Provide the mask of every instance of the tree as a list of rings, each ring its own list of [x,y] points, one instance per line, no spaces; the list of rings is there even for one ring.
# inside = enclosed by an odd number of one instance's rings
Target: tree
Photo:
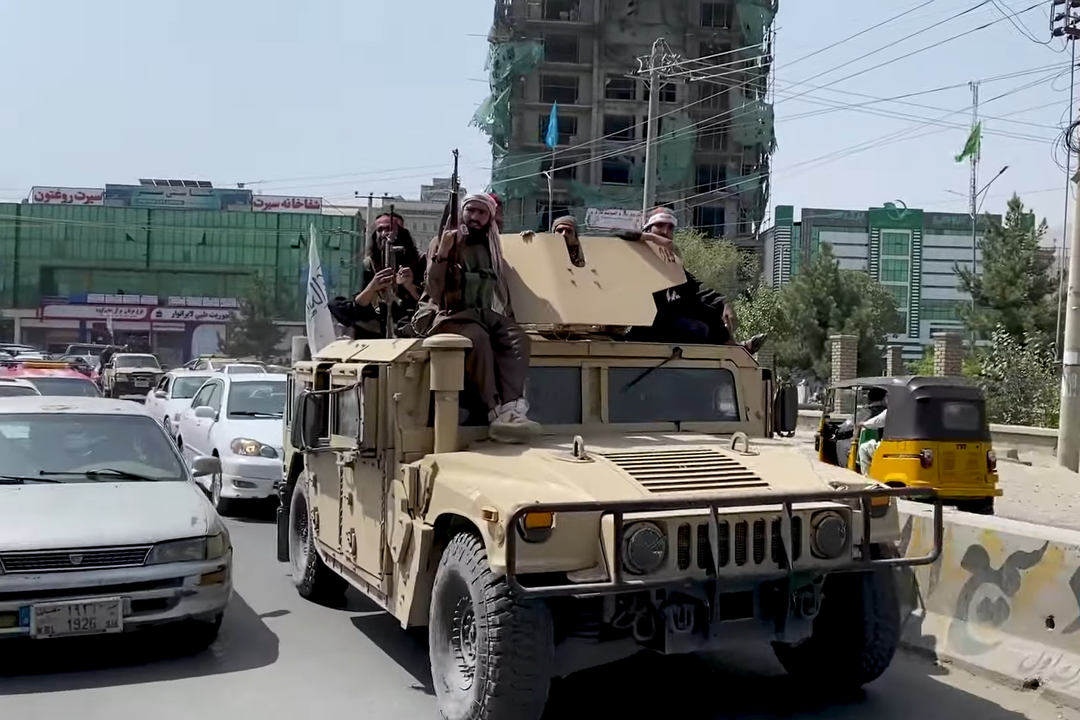
[[[695,230],[678,231],[675,240],[676,247],[686,269],[705,286],[733,300],[749,286],[755,283],[760,274],[759,266],[753,255],[741,250],[728,240],[708,238]]]
[[[841,270],[828,245],[822,245],[817,255],[780,291],[776,318],[777,328],[775,343],[778,367],[790,371],[805,370],[822,379],[830,376],[830,336],[837,334],[849,334],[858,336],[858,371],[860,375],[876,375],[882,372],[884,365],[881,348],[885,343],[888,334],[902,331],[895,301],[888,291],[863,271]]]
[[[763,282],[759,283],[745,291],[735,300],[735,308],[739,322],[738,333],[742,338],[748,338],[760,333],[768,333],[772,335],[780,326],[780,290],[768,285]],[[769,343],[775,342],[775,337],[770,337]]]
[[[1057,427],[1060,391],[1060,377],[1057,370],[1054,353],[1048,340],[1040,337],[1016,338],[1009,329],[1002,324],[993,331],[989,347],[979,355],[976,380],[985,392],[989,421],[998,423],[1042,427]]]
[[[273,289],[261,274],[254,274],[248,293],[240,299],[240,308],[238,313],[226,328],[226,337],[222,350],[232,357],[251,357],[268,358],[275,354],[276,346],[284,339],[285,330],[275,322],[278,317],[278,304]]]
[[[1048,341],[1053,337],[1056,318],[1056,305],[1053,299],[1056,295],[1057,283],[1050,273],[1051,258],[1040,251],[1040,240],[1048,229],[1045,220],[1036,227],[1032,227],[1033,219],[1018,196],[1012,195],[1002,224],[987,218],[988,226],[982,242],[982,258],[977,275],[969,268],[954,267],[959,279],[959,289],[970,294],[974,301],[974,307],[964,305],[959,308],[960,316],[969,330],[984,338],[1004,332],[1010,337],[1023,343],[1028,337]]]

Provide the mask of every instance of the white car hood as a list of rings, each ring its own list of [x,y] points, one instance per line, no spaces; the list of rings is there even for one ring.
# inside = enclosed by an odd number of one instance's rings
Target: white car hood
[[[141,482],[34,484],[0,486],[0,551],[58,549],[86,547],[145,544],[206,535],[215,521],[213,509],[193,482]]]
[[[274,448],[280,450],[283,442],[284,425],[282,418],[240,418],[230,419],[226,418],[219,421],[215,430],[216,437],[227,446],[233,439],[242,438],[252,439]]]

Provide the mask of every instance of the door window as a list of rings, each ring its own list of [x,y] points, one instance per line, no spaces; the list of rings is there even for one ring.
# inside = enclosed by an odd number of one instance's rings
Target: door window
[[[208,385],[200,389],[200,390],[192,400],[192,407],[195,408],[209,405],[208,401],[212,390],[214,386]]]
[[[210,391],[207,400],[207,405],[216,411],[220,411],[222,400],[222,387],[221,383],[213,383],[210,387]]]

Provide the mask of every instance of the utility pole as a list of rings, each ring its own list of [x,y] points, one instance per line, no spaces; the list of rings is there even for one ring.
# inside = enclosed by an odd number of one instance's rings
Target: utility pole
[[[664,38],[658,38],[653,44],[649,62],[647,86],[649,90],[649,99],[647,125],[644,185],[642,216],[643,221],[647,218],[650,210],[656,203],[656,138],[659,112],[661,65],[663,61],[666,44]]]
[[[1062,374],[1057,452],[1057,464],[1077,472],[1080,465],[1080,222],[1080,193],[1078,193],[1073,218],[1073,230],[1069,255],[1069,269],[1062,360]],[[1080,0],[1054,0],[1053,35],[1074,42],[1080,37]],[[1074,183],[1080,183],[1080,170],[1072,179]],[[1059,6],[1065,6],[1063,12],[1057,12]]]
[[[977,146],[976,151],[970,156],[970,211],[972,223],[971,230],[972,258],[972,277],[977,277],[977,266],[978,184],[978,165],[981,153],[981,140]],[[972,129],[975,129],[979,121],[979,81],[973,81],[968,84],[972,94]],[[977,336],[973,328],[971,334],[971,353],[975,353]],[[975,294],[972,292],[971,303],[972,314],[976,307]]]
[[[360,195],[358,191],[353,194],[358,199],[367,199],[367,207],[365,219],[365,236],[370,237],[373,229],[372,227],[373,219],[373,201],[376,196],[374,194],[370,193],[365,196]]]

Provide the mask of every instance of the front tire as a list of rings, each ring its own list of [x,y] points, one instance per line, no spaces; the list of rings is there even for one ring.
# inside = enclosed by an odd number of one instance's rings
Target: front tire
[[[552,617],[547,604],[536,601],[515,601],[504,577],[495,578],[489,568],[483,541],[473,533],[463,532],[453,537],[442,555],[432,589],[429,625],[429,649],[433,684],[442,716],[447,720],[541,720],[548,697],[554,665],[554,634]]]
[[[234,514],[235,508],[235,500],[228,498],[223,498],[221,494],[222,490],[223,478],[221,473],[215,473],[212,477],[211,481],[210,496],[212,504],[219,515],[226,517]]]
[[[181,623],[179,627],[181,648],[186,653],[196,653],[206,649],[215,642],[219,634],[224,614],[218,614],[211,622],[192,620]]]
[[[816,687],[846,690],[858,688],[876,679],[889,667],[899,644],[901,631],[901,616],[896,573],[893,569],[879,569],[870,571],[832,574],[825,580],[821,610],[814,622],[812,638],[796,646],[774,644],[775,655],[789,674]],[[877,555],[891,557],[895,554],[890,547]]]
[[[293,491],[290,506],[288,541],[293,583],[301,597],[318,603],[329,604],[339,601],[343,597],[348,585],[346,581],[325,565],[319,556],[315,544],[315,532],[310,511],[309,486],[306,475],[299,479]]]

